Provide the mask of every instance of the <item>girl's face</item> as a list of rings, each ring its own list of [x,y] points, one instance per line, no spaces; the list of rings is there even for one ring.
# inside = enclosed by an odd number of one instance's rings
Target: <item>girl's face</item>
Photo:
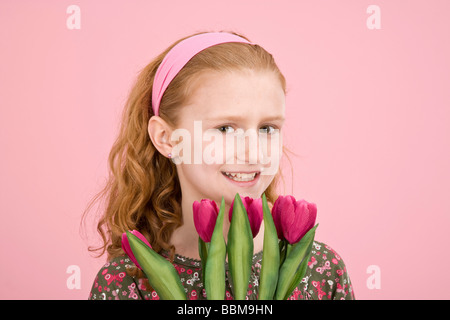
[[[229,206],[238,192],[243,197],[260,198],[277,173],[282,152],[282,129],[285,113],[285,95],[280,82],[275,73],[267,71],[244,70],[228,72],[207,71],[198,76],[193,84],[189,101],[180,110],[179,127],[172,132],[173,154],[176,163],[182,191],[182,196],[192,202],[206,198],[214,200],[220,205],[222,195]]]

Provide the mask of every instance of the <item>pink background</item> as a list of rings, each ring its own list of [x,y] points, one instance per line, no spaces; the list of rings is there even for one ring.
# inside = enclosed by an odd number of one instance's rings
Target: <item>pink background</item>
[[[240,32],[272,53],[288,81],[286,145],[299,156],[293,157],[294,175],[286,178],[286,192],[318,204],[318,228],[316,239],[332,246],[345,260],[358,299],[449,299],[449,272],[450,160],[450,1],[363,1],[263,1],[259,0],[199,1],[2,1],[0,5],[0,133],[1,275],[0,299],[87,299],[96,273],[105,260],[92,258],[86,248],[93,236],[81,237],[79,227],[80,217],[88,202],[105,181],[107,156],[116,135],[120,112],[138,71],[175,40],[196,31],[225,29]],[[81,10],[81,30],[69,30],[66,25],[68,5],[77,4]],[[379,5],[381,12],[381,29],[371,30],[366,26],[368,5]],[[372,265],[380,266],[382,287],[372,290],[367,285],[367,268]],[[81,289],[69,289],[66,282],[70,275],[66,271],[71,264],[81,269]]]

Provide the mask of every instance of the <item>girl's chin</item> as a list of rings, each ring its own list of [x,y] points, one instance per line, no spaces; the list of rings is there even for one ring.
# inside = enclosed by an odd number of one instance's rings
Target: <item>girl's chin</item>
[[[226,205],[231,206],[231,204],[234,200],[237,193],[241,196],[241,198],[247,197],[254,198],[252,199],[260,198],[262,194],[262,191],[260,192],[240,190],[241,189],[235,188],[237,189],[230,189],[224,190],[223,196],[225,201]],[[222,195],[220,195],[219,199],[220,201],[216,203],[220,206]]]

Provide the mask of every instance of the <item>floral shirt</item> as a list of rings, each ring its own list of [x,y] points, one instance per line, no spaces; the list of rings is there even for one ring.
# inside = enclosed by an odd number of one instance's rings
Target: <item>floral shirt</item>
[[[305,276],[289,298],[293,300],[311,300],[342,299],[351,300],[355,298],[351,282],[344,263],[340,256],[330,247],[323,243],[314,241],[311,256]],[[104,265],[96,276],[89,296],[89,300],[118,300],[122,299],[147,300],[159,300],[158,294],[149,287],[147,279],[134,277],[127,273],[127,269],[135,266],[128,256],[124,255],[115,258]],[[184,257],[176,254],[173,263],[180,276],[182,284],[189,300],[202,300],[206,299],[202,278],[201,261]],[[251,300],[257,300],[259,275],[261,269],[262,251],[253,256],[252,272],[246,299]],[[228,265],[226,265],[226,292],[225,299],[233,300],[229,282]]]

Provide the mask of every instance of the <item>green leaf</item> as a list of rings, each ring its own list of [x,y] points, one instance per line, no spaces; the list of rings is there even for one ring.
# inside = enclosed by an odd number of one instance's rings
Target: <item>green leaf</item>
[[[280,269],[278,284],[275,296],[275,299],[278,300],[284,299],[292,285],[292,284],[295,279],[296,273],[301,263],[306,256],[310,254],[311,249],[311,245],[314,239],[316,229],[318,225],[317,223],[314,227],[309,230],[301,240],[290,248],[282,265]]]
[[[205,267],[205,275],[204,279],[206,294],[208,300],[224,300],[226,291],[225,282],[225,272],[226,246],[223,234],[223,225],[225,206],[225,199],[222,197],[221,205],[208,249],[208,255]]]
[[[280,253],[277,232],[267,201],[265,194],[263,194],[262,202],[263,206],[264,232],[263,253],[261,267],[258,300],[272,300],[277,286],[279,269]]]
[[[306,256],[303,259],[300,265],[297,270],[294,278],[284,298],[284,300],[288,299],[295,289],[300,283],[304,276],[305,276],[307,268],[307,264],[309,261],[311,254],[311,252],[313,241],[311,241],[309,247],[307,251],[308,252]]]
[[[232,217],[228,234],[228,240],[227,247],[228,251],[229,269],[235,300],[245,300],[250,279],[253,251],[253,238],[247,212],[238,193],[237,192],[234,201]]]
[[[163,257],[157,253],[141,240],[130,232],[128,230],[126,233],[132,251],[135,257],[149,281],[150,285],[154,288],[162,300],[187,300],[184,288],[181,283],[178,273],[173,265]]]

